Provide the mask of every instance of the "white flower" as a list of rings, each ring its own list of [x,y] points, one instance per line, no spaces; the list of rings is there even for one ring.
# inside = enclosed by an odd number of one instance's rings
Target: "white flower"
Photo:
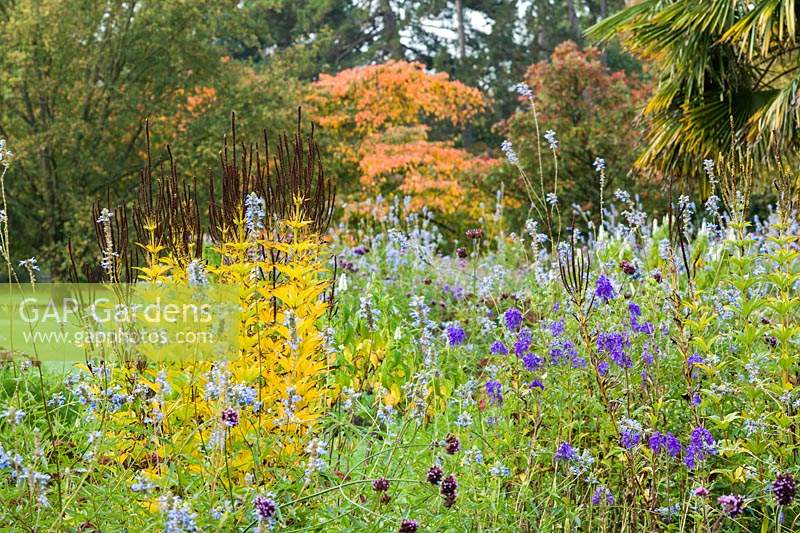
[[[256,232],[264,228],[264,219],[266,215],[265,206],[265,200],[251,191],[245,200],[245,222],[247,229],[251,232]]]
[[[531,99],[533,98],[533,94],[531,89],[526,83],[522,82],[514,86],[515,91],[521,96]]]
[[[606,163],[604,159],[599,157],[597,157],[594,162],[593,165],[597,173],[598,172],[602,172],[606,167]]]
[[[100,213],[100,215],[97,220],[97,223],[104,224],[110,222],[111,219],[113,215],[113,211],[112,211],[107,208],[103,208]]]
[[[35,257],[31,257],[24,260],[19,261],[19,267],[23,267],[27,270],[31,271],[32,270],[39,271],[40,269],[37,263],[37,259]]]
[[[548,130],[544,133],[544,137],[548,144],[550,149],[555,151],[558,147],[558,141],[556,137],[556,132],[553,130]]]
[[[515,165],[519,164],[519,160],[517,155],[513,148],[512,142],[508,140],[504,140],[501,145],[501,149],[504,153],[511,164]]]

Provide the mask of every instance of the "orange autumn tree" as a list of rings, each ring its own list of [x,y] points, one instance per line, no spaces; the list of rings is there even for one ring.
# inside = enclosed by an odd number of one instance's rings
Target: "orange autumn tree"
[[[328,139],[328,149],[334,159],[334,166],[340,173],[340,183],[350,181],[354,201],[359,202],[379,193],[385,195],[395,193],[411,196],[411,209],[418,210],[424,206],[444,214],[471,209],[474,215],[479,183],[496,161],[489,158],[476,156],[448,141],[431,140],[430,135],[431,127],[443,123],[458,127],[463,126],[487,105],[487,100],[479,90],[450,79],[447,74],[427,72],[420,63],[390,61],[386,63],[346,69],[335,75],[323,75],[313,84],[308,100],[313,114]]]

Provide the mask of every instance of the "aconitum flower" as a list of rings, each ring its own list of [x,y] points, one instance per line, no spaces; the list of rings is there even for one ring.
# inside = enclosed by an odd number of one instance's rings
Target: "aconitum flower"
[[[466,339],[466,335],[464,330],[458,325],[449,324],[446,331],[448,339],[449,346],[456,346],[460,345],[464,343]]]
[[[523,322],[523,316],[522,312],[518,309],[512,307],[505,312],[504,315],[505,324],[508,329],[512,331],[517,331],[521,326]]]
[[[743,510],[744,501],[742,497],[738,495],[728,494],[730,495],[719,496],[718,501],[719,505],[721,506],[724,513],[731,517],[735,517],[742,514]]]
[[[601,352],[607,353],[615,363],[622,368],[632,368],[632,360],[629,355],[624,350],[630,346],[630,342],[626,335],[622,333],[611,332],[605,333],[599,333],[596,343],[597,349]]]
[[[512,142],[508,140],[504,140],[501,144],[501,149],[504,153],[509,162],[513,165],[519,165],[519,160],[517,155],[514,150]]]
[[[654,454],[658,454],[662,451],[664,451],[674,458],[681,454],[682,448],[679,440],[671,433],[663,434],[657,431],[650,436],[649,445]]]
[[[502,386],[500,382],[496,380],[491,380],[486,383],[486,392],[489,397],[491,404],[502,405],[503,401],[502,390]]]
[[[239,412],[234,409],[229,407],[223,410],[221,417],[224,424],[229,427],[236,427],[239,423]]]
[[[553,130],[547,130],[543,135],[545,139],[548,143],[550,149],[555,151],[558,147],[558,141],[556,137],[556,132]]]
[[[652,366],[654,363],[654,356],[650,351],[650,347],[646,343],[642,350],[642,359],[647,366]]]
[[[796,493],[796,483],[794,477],[789,473],[784,473],[778,475],[772,484],[771,489],[777,503],[784,506],[791,504],[795,497]]]
[[[609,489],[604,485],[599,485],[595,490],[591,498],[591,504],[595,506],[605,503],[612,506],[615,502],[615,498]]]
[[[690,437],[690,443],[686,446],[685,462],[686,466],[691,469],[695,468],[698,462],[704,461],[707,456],[716,454],[717,452],[714,438],[708,430],[700,425],[692,430]]]
[[[562,442],[558,447],[555,454],[555,461],[572,461],[577,459],[578,455],[574,448],[567,442]]]
[[[601,298],[606,302],[607,302],[615,298],[615,293],[614,288],[609,279],[604,275],[600,275],[596,281],[595,296]]]
[[[553,337],[559,337],[564,333],[565,329],[565,324],[563,319],[559,319],[561,320],[551,322],[549,326],[549,331]]]
[[[704,362],[703,358],[699,353],[695,352],[687,359],[687,365],[690,369],[696,364],[701,364]]]
[[[532,341],[531,332],[526,328],[522,328],[519,333],[516,341],[514,347],[514,351],[516,356],[521,357],[527,352],[530,347]]]
[[[535,380],[532,380],[529,386],[529,389],[539,388],[540,390],[544,391],[545,387],[542,381],[538,379],[533,379]]]
[[[508,350],[504,343],[498,340],[493,343],[490,348],[490,352],[495,355],[508,355]]]
[[[541,367],[543,362],[541,358],[532,353],[528,353],[522,358],[524,366],[528,371],[533,371],[537,370]]]
[[[629,450],[633,448],[639,444],[641,440],[641,426],[637,421],[625,418],[620,422],[620,442],[623,447]]]

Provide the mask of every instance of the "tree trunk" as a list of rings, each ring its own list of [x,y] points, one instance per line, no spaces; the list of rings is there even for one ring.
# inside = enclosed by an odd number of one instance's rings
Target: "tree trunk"
[[[456,0],[455,5],[457,24],[458,47],[459,61],[461,68],[464,68],[466,55],[465,30],[463,0]],[[462,131],[462,143],[466,148],[472,144],[473,139],[471,123],[467,121]]]
[[[570,26],[571,31],[578,42],[582,41],[581,31],[576,10],[574,0],[567,0],[567,4],[568,14]]]
[[[462,0],[456,0],[456,8],[455,6],[457,21],[458,49],[459,51],[459,59],[463,62],[466,55],[465,40],[464,15]]]
[[[381,0],[380,5],[380,12],[383,25],[382,31],[384,59],[403,59],[403,55],[399,37],[397,16],[392,8],[390,0]]]

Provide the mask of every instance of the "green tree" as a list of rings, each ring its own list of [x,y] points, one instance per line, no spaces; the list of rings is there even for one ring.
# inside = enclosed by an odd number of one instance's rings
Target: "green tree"
[[[230,23],[221,25],[236,3],[201,0],[162,2],[109,0],[102,2],[73,2],[65,0],[24,0],[0,3],[0,73],[0,134],[13,146],[18,158],[8,177],[10,216],[17,254],[36,255],[56,276],[64,274],[66,241],[72,236],[79,252],[86,251],[93,232],[85,220],[89,202],[108,189],[122,201],[133,196],[144,148],[144,119],[150,118],[156,159],[162,159],[164,143],[179,140],[173,148],[184,170],[201,171],[214,164],[217,145],[228,124],[231,110],[240,107],[251,120],[265,126],[288,117],[294,105],[292,81],[278,65],[256,69],[226,57],[217,37],[220,31],[232,35],[236,28]]]
[[[317,79],[320,73],[333,73],[360,65],[381,63],[392,59],[419,62],[429,68],[480,89],[492,99],[492,105],[487,112],[475,117],[460,130],[441,124],[433,134],[439,138],[449,138],[463,130],[465,144],[478,143],[494,147],[501,141],[492,131],[492,125],[513,112],[517,104],[512,88],[523,76],[528,65],[536,61],[546,59],[560,42],[570,39],[583,44],[582,29],[623,7],[624,0],[549,0],[366,0],[311,0],[304,2],[289,0],[244,0],[238,4],[245,13],[245,31],[223,41],[234,57],[265,61],[277,53],[291,59],[302,79]],[[611,49],[605,60],[613,69],[636,67]]]
[[[520,98],[520,108],[506,121],[497,126],[511,141],[523,168],[539,184],[539,154],[541,149],[546,192],[552,191],[556,174],[555,164],[547,142],[542,137],[547,130],[554,130],[557,140],[559,198],[562,214],[569,216],[571,204],[579,204],[584,209],[590,209],[597,218],[599,207],[599,176],[595,169],[595,160],[600,157],[606,161],[606,194],[617,188],[635,190],[645,199],[653,196],[654,188],[635,183],[635,175],[629,173],[640,141],[641,132],[635,125],[635,119],[649,91],[649,86],[641,79],[621,71],[611,71],[601,62],[601,52],[595,48],[580,49],[576,43],[568,41],[558,45],[549,60],[530,65],[524,79],[533,91],[536,117],[527,98]],[[508,194],[526,204],[525,187],[515,170],[506,168],[506,180],[516,179],[515,186],[507,188]]]
[[[776,146],[784,153],[797,149],[800,108],[797,104],[800,87],[800,56],[798,19],[800,4],[794,0],[733,1],[729,0],[644,0],[610,17],[588,30],[588,36],[599,41],[621,35],[625,47],[653,66],[658,79],[657,87],[643,111],[648,124],[647,147],[636,162],[639,167],[658,171],[672,176],[698,179],[703,175],[700,160],[728,150],[732,143],[765,160]]]

